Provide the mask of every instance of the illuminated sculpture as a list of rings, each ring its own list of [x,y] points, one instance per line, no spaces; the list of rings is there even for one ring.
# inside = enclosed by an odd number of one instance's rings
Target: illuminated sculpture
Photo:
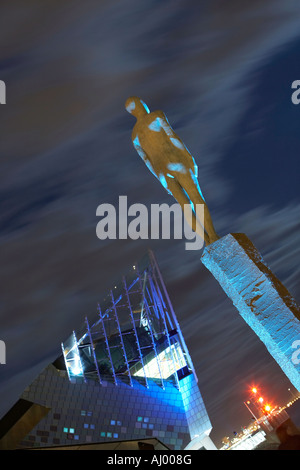
[[[181,205],[189,203],[193,206],[197,204],[205,204],[204,219],[205,238],[206,246],[201,257],[201,261],[214,276],[246,322],[258,336],[294,386],[300,392],[300,362],[298,348],[300,344],[300,309],[295,300],[266,264],[258,251],[245,234],[229,234],[221,238],[215,232],[212,221],[197,180],[197,167],[192,156],[170,126],[166,117],[162,111],[150,112],[144,102],[135,96],[127,99],[125,106],[128,112],[134,115],[137,119],[132,135],[133,144],[136,149],[154,175],[158,178],[166,189]]]
[[[193,157],[171,127],[165,115],[162,111],[158,111],[150,112],[146,104],[139,97],[129,97],[125,104],[126,110],[131,114],[136,117],[137,121],[133,129],[132,136],[133,145],[149,169],[153,174],[161,183],[168,193],[173,195],[184,211],[184,205],[191,205],[193,210],[191,226],[195,232],[202,236],[204,231],[204,238],[207,246],[219,239],[215,231],[209,211],[201,191],[197,178],[198,169]],[[204,222],[198,221],[195,212],[195,208],[197,204],[204,205]]]

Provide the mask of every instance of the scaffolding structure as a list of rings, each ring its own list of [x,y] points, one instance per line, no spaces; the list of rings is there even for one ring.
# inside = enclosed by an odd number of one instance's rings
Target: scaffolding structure
[[[164,390],[166,380],[173,382],[176,387],[180,389],[180,379],[193,372],[197,380],[193,365],[165,286],[157,263],[153,253],[150,250],[146,257],[139,263],[134,265],[128,273],[113,288],[98,306],[97,315],[92,321],[86,317],[83,327],[72,334],[62,345],[63,356],[70,380],[80,377],[84,380],[95,380],[102,384],[104,380],[112,380],[117,386],[120,380],[125,381],[132,387],[137,380],[148,388],[149,379],[156,380]]]

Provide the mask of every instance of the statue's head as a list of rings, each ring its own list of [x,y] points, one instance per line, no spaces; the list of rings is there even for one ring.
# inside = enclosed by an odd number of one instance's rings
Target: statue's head
[[[127,98],[125,105],[126,110],[131,114],[137,118],[147,114],[151,112],[150,111],[146,104],[139,98],[134,96]]]

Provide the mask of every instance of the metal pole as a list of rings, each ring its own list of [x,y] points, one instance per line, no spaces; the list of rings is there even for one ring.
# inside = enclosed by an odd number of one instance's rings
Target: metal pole
[[[139,341],[133,314],[130,299],[129,293],[127,288],[126,281],[125,277],[123,277],[123,282],[128,304],[130,315],[132,322],[138,350],[140,361],[142,365],[145,381],[147,389],[149,386],[145,370],[143,358],[141,349]]]
[[[124,344],[121,330],[118,317],[117,310],[116,306],[114,302],[114,297],[112,291],[110,291],[113,304],[114,311],[115,313],[115,317],[118,328],[121,346],[123,350],[123,354],[125,361],[128,374],[131,387],[132,385],[133,387],[132,379],[131,375],[128,361]]]
[[[141,282],[141,276],[138,270],[139,286],[140,284],[141,294],[143,299],[143,303],[145,306],[145,311],[147,319],[148,326],[151,338],[152,345],[155,355],[160,376],[162,389],[165,390],[164,380],[162,374],[161,368],[160,365],[160,361],[157,352],[155,340],[151,324],[151,322],[149,314],[149,306],[146,298],[144,293],[144,289]]]
[[[180,389],[180,386],[177,372],[174,358],[173,351],[171,343],[167,324],[166,319],[165,312],[163,306],[159,304],[160,308],[159,309],[161,313],[161,317],[163,321],[164,327],[164,332],[166,336],[169,347],[173,365],[173,369],[175,377],[176,384],[178,389]],[[158,302],[160,304],[161,300],[159,298],[159,293],[155,292],[155,288],[152,294],[156,294]],[[151,277],[150,275],[150,286],[153,281]],[[154,277],[154,282],[157,282],[155,278]]]
[[[102,384],[101,376],[100,373],[97,360],[96,357],[94,344],[92,338],[92,336],[88,320],[87,316],[85,319],[87,327],[87,331],[90,339],[91,348],[94,361],[98,378],[100,384]]]
[[[256,417],[250,408],[245,401],[244,403],[248,410],[252,415],[257,423],[258,420],[257,417]]]
[[[160,270],[154,255],[152,251],[150,249],[149,251],[149,256],[152,263],[152,265],[157,272],[164,292],[171,312],[181,344],[183,346],[184,352],[188,360],[187,361],[188,365],[192,370],[193,373],[197,383],[198,379],[193,363],[187,347],[184,338],[182,334],[181,329],[174,310],[162,277]]]
[[[75,331],[73,331],[73,336],[75,344],[75,350],[78,357],[81,371],[83,377],[85,382],[86,382],[86,378],[84,373],[84,369],[83,369],[80,356],[80,352],[79,351],[77,339]]]

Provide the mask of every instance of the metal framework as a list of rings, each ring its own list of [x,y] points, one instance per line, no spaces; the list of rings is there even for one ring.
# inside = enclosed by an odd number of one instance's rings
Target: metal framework
[[[85,318],[85,324],[80,336],[74,332],[62,346],[63,354],[70,379],[79,376],[85,380],[92,379],[96,380],[101,384],[106,380],[112,379],[117,386],[119,380],[126,380],[130,386],[134,386],[134,381],[138,380],[148,387],[150,379],[156,381],[164,389],[166,380],[173,382],[176,387],[180,389],[180,378],[179,373],[192,373],[196,376],[189,354],[154,255],[150,250],[146,259],[135,265],[109,293],[102,306],[98,303],[98,314],[94,321]]]
[[[152,345],[156,360],[157,366],[159,373],[162,388],[165,389],[164,381],[161,369],[161,367],[156,345],[153,329],[152,330],[149,311],[149,306],[144,294],[145,290],[145,288],[146,272],[144,275],[144,283],[142,288],[141,277],[139,273],[138,272],[138,276],[140,287],[141,288],[143,293],[143,296],[142,309],[145,304],[145,314],[147,323],[149,330]],[[143,311],[141,308],[141,318],[142,316]],[[145,374],[145,369],[144,372]]]
[[[145,369],[143,357],[141,346],[139,340],[136,326],[132,308],[130,300],[130,296],[127,288],[126,279],[127,278],[123,277],[123,283],[129,310],[129,312],[131,319],[133,327],[136,343],[138,351],[139,357],[140,362],[142,365],[143,372],[146,386],[149,387],[148,382],[147,376],[145,372]]]
[[[97,375],[100,384],[101,383],[102,385],[102,381],[101,377],[97,360],[95,352],[95,346],[94,346],[91,332],[90,327],[87,316],[85,319],[87,330],[87,332],[89,337],[91,350],[94,362],[94,364]]]
[[[100,305],[98,303],[98,307],[100,319],[101,326],[102,325],[105,342],[107,352],[111,365],[112,374],[116,385],[118,384],[113,362],[109,345],[108,338],[105,327],[104,320],[102,314]]]

